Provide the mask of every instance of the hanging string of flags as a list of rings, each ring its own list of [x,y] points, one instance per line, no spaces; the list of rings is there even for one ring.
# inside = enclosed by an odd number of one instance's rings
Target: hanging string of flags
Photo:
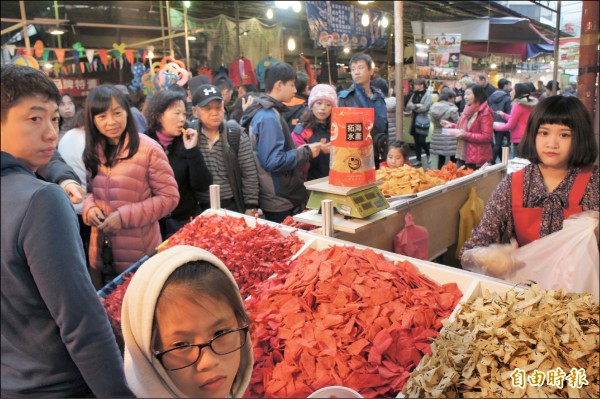
[[[67,76],[73,74],[112,69],[123,68],[126,62],[131,67],[137,61],[146,64],[148,49],[128,49],[125,43],[113,43],[112,49],[87,49],[79,42],[75,43],[71,49],[59,48],[45,48],[44,43],[39,39],[29,51],[24,47],[18,47],[14,45],[4,45],[2,53],[3,62],[29,66],[39,69],[41,64],[51,64],[56,74]],[[65,56],[69,56],[74,62],[65,65]],[[49,60],[54,53],[54,60]]]
[[[3,45],[2,57],[8,59],[9,63],[27,66],[40,69],[40,62],[51,67],[55,73],[56,77],[67,77],[75,74],[114,69],[123,69],[124,65],[130,66],[134,78],[129,86],[132,91],[141,90],[147,95],[159,90],[163,90],[174,84],[184,86],[191,75],[183,62],[167,55],[159,61],[152,61],[154,47],[150,46],[146,49],[128,49],[125,43],[113,43],[112,49],[87,49],[79,42],[75,43],[71,49],[45,48],[42,41],[38,40],[29,51],[24,47],[18,47],[14,45]],[[65,66],[65,57],[68,54],[74,62]],[[53,51],[56,60],[52,63],[49,59]],[[147,58],[149,67],[145,65]]]

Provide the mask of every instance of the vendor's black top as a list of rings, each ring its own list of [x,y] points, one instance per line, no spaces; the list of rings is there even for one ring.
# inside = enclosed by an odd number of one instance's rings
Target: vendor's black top
[[[191,217],[196,216],[200,209],[194,195],[194,191],[208,191],[213,179],[200,150],[197,146],[187,150],[184,145],[182,136],[176,136],[173,141],[165,150],[170,164],[173,170],[178,186],[180,197],[179,203],[170,216],[174,219],[181,221],[187,220]],[[144,133],[160,143],[154,129],[149,129]]]
[[[322,152],[315,158],[311,158],[307,178],[308,181],[328,176],[330,169],[330,155]],[[314,127],[312,129],[312,134],[308,139],[301,133],[304,129],[301,123],[298,123],[295,128],[293,134],[300,135],[306,144],[317,143],[322,141],[320,140],[325,138],[326,142],[330,142],[330,124],[326,123],[319,123]]]

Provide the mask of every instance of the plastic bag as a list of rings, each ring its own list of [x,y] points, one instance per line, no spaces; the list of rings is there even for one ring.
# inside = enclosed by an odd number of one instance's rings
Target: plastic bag
[[[545,289],[555,289],[562,288],[573,293],[592,293],[598,300],[600,287],[599,280],[600,275],[598,242],[595,231],[598,227],[598,211],[587,211],[573,215],[564,221],[562,230],[558,231],[517,249],[514,254],[515,261],[525,263],[524,267],[513,270],[504,279],[515,283],[529,281],[534,281]]]
[[[522,267],[522,263],[518,266],[514,254],[518,248],[517,240],[512,238],[510,244],[492,244],[486,247],[476,247],[465,251],[462,256],[461,263],[463,269],[482,274],[494,277],[498,277],[502,278],[512,271],[515,267]]]
[[[459,213],[460,215],[459,232],[457,246],[456,256],[458,259],[462,247],[464,243],[471,235],[474,228],[480,223],[484,208],[484,201],[478,197],[476,189],[472,187],[468,199],[460,209]]]
[[[424,227],[415,225],[413,217],[410,213],[406,213],[404,228],[394,237],[394,250],[396,253],[419,259],[428,260],[428,241],[429,235],[428,230]]]

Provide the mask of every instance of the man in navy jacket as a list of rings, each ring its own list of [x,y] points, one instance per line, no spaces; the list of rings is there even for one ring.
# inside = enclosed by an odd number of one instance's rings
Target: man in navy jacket
[[[339,107],[374,108],[375,119],[373,128],[371,134],[373,141],[376,168],[379,169],[379,163],[384,161],[385,152],[387,148],[388,127],[387,112],[384,94],[377,88],[371,85],[371,78],[374,72],[372,68],[372,60],[370,56],[366,54],[359,54],[350,59],[350,65],[353,84],[349,89],[341,91],[338,96],[339,97],[338,104]]]
[[[55,151],[58,138],[58,104],[61,95],[53,82],[41,72],[32,68],[10,64],[1,66],[1,212],[2,223],[1,238],[1,350],[2,356],[1,397],[91,397],[132,397],[124,376],[123,361],[106,315],[94,289],[88,273],[76,215],[67,195],[59,186],[42,180],[35,174],[39,168],[48,163]]]

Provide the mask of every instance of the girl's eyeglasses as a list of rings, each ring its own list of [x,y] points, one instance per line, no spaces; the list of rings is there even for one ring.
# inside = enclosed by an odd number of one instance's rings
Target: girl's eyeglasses
[[[228,331],[216,336],[206,343],[181,345],[161,352],[157,351],[153,351],[156,358],[166,370],[173,371],[182,369],[190,366],[194,364],[199,360],[203,348],[208,347],[217,355],[226,355],[234,352],[242,348],[246,342],[249,325]]]

